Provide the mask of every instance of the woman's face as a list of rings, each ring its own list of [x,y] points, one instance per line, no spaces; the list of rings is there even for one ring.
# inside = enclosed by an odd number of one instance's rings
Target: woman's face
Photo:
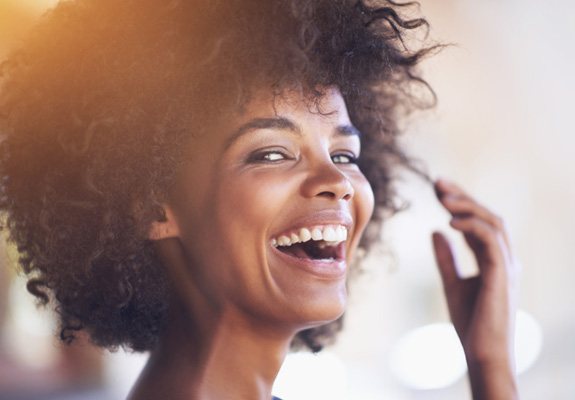
[[[258,93],[243,110],[225,118],[207,133],[193,138],[189,144],[189,156],[180,174],[169,205],[179,230],[195,298],[201,296],[216,310],[240,314],[259,321],[300,329],[333,320],[343,313],[346,302],[346,277],[350,261],[373,211],[373,193],[367,180],[354,162],[360,152],[359,134],[351,124],[345,104],[337,89],[327,89],[319,108],[309,105],[299,93],[289,93],[275,98],[269,93]]]

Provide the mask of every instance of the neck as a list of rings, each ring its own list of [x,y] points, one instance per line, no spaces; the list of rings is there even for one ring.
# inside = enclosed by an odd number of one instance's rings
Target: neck
[[[294,332],[281,332],[275,329],[263,327],[233,311],[224,311],[211,319],[201,318],[201,324],[195,324],[186,312],[180,308],[174,306],[170,313],[169,323],[132,393],[130,400],[166,398],[173,400],[251,399],[270,400],[273,383],[289,348]]]

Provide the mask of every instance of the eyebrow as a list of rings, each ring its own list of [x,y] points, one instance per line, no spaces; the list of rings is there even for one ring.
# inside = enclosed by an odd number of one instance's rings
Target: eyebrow
[[[336,131],[339,135],[344,136],[356,136],[361,137],[361,133],[355,126],[351,125],[340,125],[336,127]]]
[[[225,149],[229,148],[239,138],[252,131],[262,129],[270,129],[285,130],[297,136],[302,136],[302,132],[299,126],[298,126],[292,121],[284,117],[276,117],[274,118],[258,118],[250,120],[236,129],[226,142]],[[346,125],[340,125],[335,128],[335,134],[342,136],[356,136],[361,137],[360,131],[352,125]]]

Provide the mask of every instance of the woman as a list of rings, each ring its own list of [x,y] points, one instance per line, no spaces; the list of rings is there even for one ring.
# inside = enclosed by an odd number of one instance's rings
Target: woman
[[[317,352],[339,331],[346,302],[346,278],[360,251],[369,249],[384,218],[396,210],[392,174],[402,165],[418,172],[397,144],[397,119],[422,101],[410,94],[427,85],[416,73],[415,66],[431,49],[409,51],[403,42],[407,32],[427,26],[424,19],[404,19],[400,15],[403,6],[390,1],[280,1],[230,0],[224,1],[78,0],[62,3],[45,18],[19,52],[13,53],[5,64],[1,104],[4,136],[0,163],[3,179],[1,203],[12,240],[18,245],[30,292],[46,302],[54,302],[61,320],[61,339],[70,342],[78,329],[87,331],[95,344],[110,348],[122,346],[138,351],[151,351],[151,358],[131,394],[130,399],[269,399],[276,375],[290,346],[304,346]],[[466,353],[473,395],[477,399],[516,398],[511,349],[513,304],[511,282],[515,268],[501,220],[455,185],[440,180],[434,184],[441,203],[453,214],[452,226],[462,232],[476,255],[481,274],[477,279],[459,280],[447,240],[437,232],[432,238],[452,317]]]

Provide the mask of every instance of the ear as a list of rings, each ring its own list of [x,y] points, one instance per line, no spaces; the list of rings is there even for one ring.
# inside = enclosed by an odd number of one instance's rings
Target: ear
[[[172,210],[168,205],[162,203],[162,208],[164,216],[162,219],[152,222],[148,234],[148,239],[155,241],[170,238],[180,237],[180,230]]]

